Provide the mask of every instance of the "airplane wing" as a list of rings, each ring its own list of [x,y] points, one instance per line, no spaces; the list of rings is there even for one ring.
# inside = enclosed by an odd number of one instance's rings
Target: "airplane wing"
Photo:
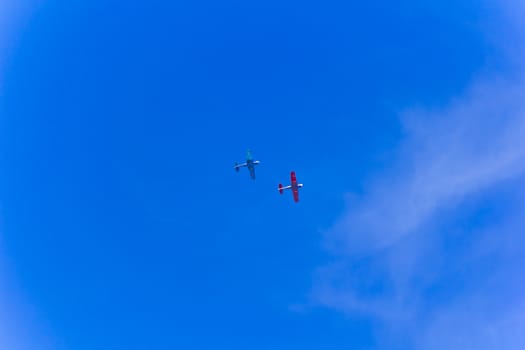
[[[239,169],[239,168],[247,166],[247,163],[243,163],[241,164],[235,164],[234,169]]]
[[[293,188],[292,187],[291,185],[285,186],[280,185],[278,188],[278,189],[282,194],[282,191],[289,189]]]

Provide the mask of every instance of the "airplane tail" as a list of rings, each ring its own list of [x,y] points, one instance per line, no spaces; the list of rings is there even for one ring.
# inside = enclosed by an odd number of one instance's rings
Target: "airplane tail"
[[[279,184],[278,189],[281,195],[282,193],[283,195],[284,190],[283,192],[283,185],[281,184]]]

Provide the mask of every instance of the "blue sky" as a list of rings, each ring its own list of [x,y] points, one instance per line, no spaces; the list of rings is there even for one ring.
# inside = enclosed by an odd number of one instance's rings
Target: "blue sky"
[[[520,269],[525,260],[523,228],[525,153],[525,116],[523,72],[524,7],[517,1],[402,1],[390,4],[379,2],[246,2],[102,1],[5,1],[0,6],[0,347],[16,350],[49,349],[345,349],[524,349],[525,281]],[[287,181],[292,169],[304,184],[299,205],[276,191],[277,183]],[[248,147],[261,162],[256,183],[244,172],[234,173],[233,162],[242,160]]]

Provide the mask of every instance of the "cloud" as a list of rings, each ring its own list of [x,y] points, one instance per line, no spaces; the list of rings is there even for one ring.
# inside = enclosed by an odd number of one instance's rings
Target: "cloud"
[[[9,262],[3,240],[5,230],[3,224],[1,202],[0,203],[0,349],[19,350],[44,349],[57,348],[55,344],[47,336],[48,331],[44,329],[41,321],[23,293],[14,275],[14,266]],[[21,32],[24,22],[28,19],[31,12],[40,0],[21,1],[11,0],[1,0],[0,5],[0,99],[2,95],[3,76],[11,49],[15,46],[16,38]],[[0,115],[0,123],[3,122],[1,114]]]
[[[525,334],[523,330],[525,326],[525,281],[521,268],[525,262],[525,252],[523,248],[525,241],[521,236],[525,221],[520,218],[506,223],[504,228],[499,227],[486,232],[474,245],[471,249],[462,251],[465,275],[460,282],[466,284],[465,290],[444,303],[439,303],[425,320],[425,324],[415,342],[417,349],[488,349],[523,349],[525,345]],[[443,283],[448,282],[443,278]]]
[[[0,345],[0,349],[24,350],[36,348],[34,347],[28,347],[27,333],[22,330],[29,324],[24,319],[27,315],[27,311],[20,302],[19,293],[14,286],[15,284],[12,277],[8,271],[11,267],[4,256],[3,251],[1,251],[0,260]]]
[[[510,63],[504,73],[484,72],[459,96],[441,108],[411,108],[400,114],[405,134],[394,159],[387,169],[368,184],[364,196],[353,196],[345,213],[326,234],[327,245],[334,254],[334,262],[317,270],[313,295],[318,304],[348,313],[358,313],[377,320],[378,348],[390,348],[394,344],[407,344],[416,349],[522,349],[525,345],[525,279],[519,267],[525,263],[525,220],[522,215],[525,201],[525,144],[525,66],[515,64],[525,51],[516,44],[525,36],[524,16],[525,9],[521,3],[507,1],[503,11],[511,36],[499,47]]]
[[[461,98],[442,110],[413,109],[403,113],[402,117],[407,135],[399,152],[398,162],[390,172],[381,177],[371,185],[366,197],[350,208],[331,233],[331,239],[335,240],[333,246],[344,247],[348,252],[378,249],[392,244],[406,235],[416,232],[437,214],[442,209],[457,205],[467,197],[489,188],[493,185],[516,177],[522,174],[525,168],[525,85],[520,82],[511,82],[498,79],[491,79],[477,83]]]
[[[525,334],[522,329],[525,324],[525,304],[517,305],[515,310],[502,316],[484,315],[482,310],[483,300],[475,300],[439,313],[437,317],[431,324],[417,344],[419,348],[427,350],[450,349],[490,350],[495,349],[523,349],[525,345]]]
[[[13,32],[13,19],[15,16],[16,11],[12,3],[9,0],[5,1],[1,1],[0,4],[0,95],[3,81],[3,76],[6,62],[8,54],[7,53],[10,41],[9,39]]]
[[[0,3],[0,83],[2,82],[2,78],[9,56],[9,54],[13,46],[15,46],[16,40],[22,31],[24,25],[28,20],[33,12],[40,6],[42,0],[29,0],[25,1],[7,0],[2,0]]]
[[[7,0],[0,2],[0,53],[1,55],[6,48],[9,36],[13,33],[13,28],[12,28],[16,21],[15,19],[18,14],[18,6],[15,6],[15,2]]]

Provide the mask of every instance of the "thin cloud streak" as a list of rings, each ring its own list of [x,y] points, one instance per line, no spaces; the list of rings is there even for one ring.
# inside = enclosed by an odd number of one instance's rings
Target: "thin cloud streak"
[[[312,295],[318,304],[344,312],[363,315],[377,321],[378,348],[388,348],[395,344],[417,349],[522,349],[525,345],[525,338],[522,331],[525,327],[525,279],[519,267],[525,263],[525,247],[523,209],[525,191],[520,190],[525,182],[525,68],[514,64],[525,50],[502,43],[500,48],[509,58],[510,76],[485,72],[459,97],[454,99],[444,108],[412,108],[400,114],[405,134],[390,168],[370,182],[364,195],[353,200],[344,214],[326,235],[327,246],[335,254],[334,263],[318,269]],[[525,36],[523,16],[525,7],[521,3],[507,2],[504,12],[514,35],[505,42],[516,43]],[[482,220],[477,213],[485,208],[494,218]]]
[[[524,84],[493,80],[477,84],[461,99],[442,111],[412,110],[402,113],[407,137],[401,148],[398,165],[391,172],[374,183],[365,198],[352,207],[331,232],[329,239],[335,239],[333,247],[343,247],[349,253],[378,249],[388,246],[407,235],[417,231],[441,209],[459,204],[465,197],[486,189],[495,184],[521,175],[525,169],[525,93]]]
[[[19,350],[48,349],[57,349],[56,343],[47,336],[48,332],[36,314],[34,309],[28,301],[17,282],[17,277],[14,272],[15,268],[9,261],[3,241],[5,232],[3,213],[2,209],[3,203],[0,202],[0,349]],[[40,2],[40,0],[23,1],[3,0],[0,3],[0,98],[2,98],[3,78],[11,50],[16,44],[16,40],[22,29],[25,21]],[[3,121],[0,114],[0,128]]]
[[[0,94],[3,80],[3,74],[5,74],[6,64],[9,59],[9,55],[12,49],[16,44],[18,37],[22,31],[25,23],[41,4],[43,0],[30,0],[26,1],[6,0],[2,0],[0,3]]]

